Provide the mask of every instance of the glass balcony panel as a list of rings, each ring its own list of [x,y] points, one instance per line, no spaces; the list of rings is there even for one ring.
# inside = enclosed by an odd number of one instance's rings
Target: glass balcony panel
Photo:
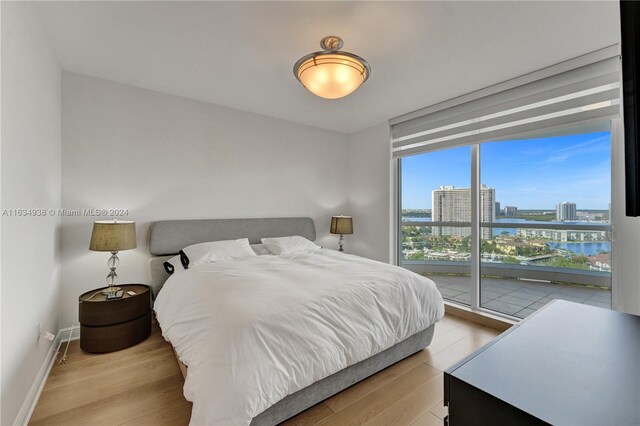
[[[470,306],[472,284],[470,276],[471,268],[471,247],[470,226],[435,226],[405,222],[401,228],[401,250],[400,263],[402,267],[426,276],[435,282],[443,297],[448,300]]]
[[[541,228],[526,227],[522,224],[499,223],[482,227],[480,302],[481,307],[523,319],[555,298],[606,308],[611,308],[611,246],[609,225],[584,224],[586,229],[569,229],[570,225],[549,223],[542,225],[527,225]]]

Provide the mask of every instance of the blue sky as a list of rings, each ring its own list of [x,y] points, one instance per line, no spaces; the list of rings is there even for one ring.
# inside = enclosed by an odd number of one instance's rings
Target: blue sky
[[[512,205],[522,209],[554,209],[556,204],[564,201],[575,202],[578,209],[607,209],[610,202],[611,153],[610,144],[610,132],[593,133],[501,142],[485,143],[481,145],[481,181],[485,184],[496,189],[496,200],[503,206]],[[461,147],[409,157],[402,159],[402,208],[417,209],[431,208],[431,191],[442,185],[453,185],[460,187],[470,187],[470,147]]]

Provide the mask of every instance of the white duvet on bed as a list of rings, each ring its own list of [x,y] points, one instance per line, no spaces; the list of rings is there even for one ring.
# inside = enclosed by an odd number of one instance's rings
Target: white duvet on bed
[[[260,256],[202,265],[170,277],[157,297],[154,308],[165,338],[173,344],[181,361],[189,367],[184,387],[185,398],[193,402],[191,425],[248,425],[253,418],[286,396],[336,372],[386,349],[440,320],[444,314],[443,301],[433,282],[412,272],[390,265],[325,249],[317,251],[273,256]]]

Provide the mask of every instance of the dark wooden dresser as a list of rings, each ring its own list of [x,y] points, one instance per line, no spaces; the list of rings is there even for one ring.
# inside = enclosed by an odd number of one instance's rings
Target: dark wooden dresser
[[[535,425],[543,424],[566,425],[640,425],[640,317],[632,315],[556,299],[485,346],[450,368],[444,373],[444,400],[449,409],[448,424],[452,426],[465,425]]]
[[[124,292],[122,299],[106,300],[105,296],[101,294],[101,289],[96,289],[82,294],[79,298],[80,345],[85,352],[98,353],[111,352],[129,347],[147,338],[151,332],[152,312],[152,304],[150,288],[146,285],[140,284],[118,285]],[[134,291],[136,295],[128,295],[127,291]]]

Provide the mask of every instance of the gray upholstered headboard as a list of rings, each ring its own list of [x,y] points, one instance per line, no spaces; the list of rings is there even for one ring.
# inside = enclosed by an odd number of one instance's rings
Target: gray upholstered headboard
[[[244,219],[214,219],[192,220],[171,220],[152,222],[149,229],[149,249],[152,256],[150,261],[151,285],[155,296],[162,287],[168,276],[162,264],[169,258],[178,254],[181,249],[190,245],[205,242],[248,238],[251,244],[261,243],[261,238],[300,235],[312,241],[316,239],[315,225],[312,219],[307,217],[299,217],[295,218],[266,218]]]

